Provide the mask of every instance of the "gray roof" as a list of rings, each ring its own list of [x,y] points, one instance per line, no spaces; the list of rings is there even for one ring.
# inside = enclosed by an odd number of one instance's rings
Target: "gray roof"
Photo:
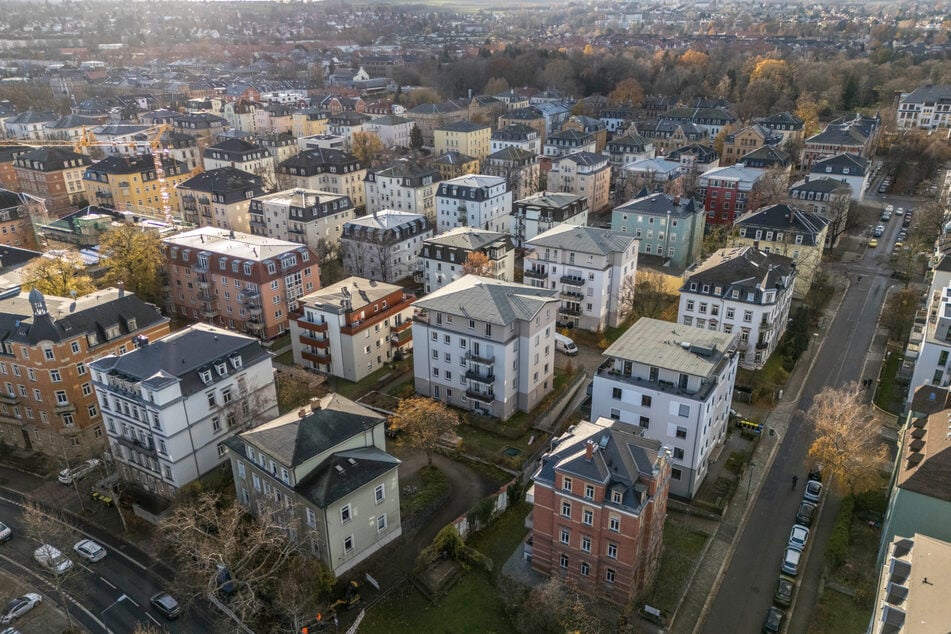
[[[560,302],[557,290],[538,288],[513,282],[508,282],[471,275],[465,275],[416,302],[417,307],[499,325],[507,326],[518,320],[529,320],[535,317],[544,306]]]
[[[389,471],[397,468],[401,464],[399,460],[379,448],[373,446],[335,453],[307,475],[295,488],[297,492],[320,508],[325,508],[336,501],[344,498],[361,487],[376,480]]]
[[[733,347],[736,335],[649,318],[640,318],[602,354],[606,357],[612,357],[700,377],[709,377],[724,357],[724,352]]]
[[[546,231],[530,240],[526,241],[526,246],[534,248],[543,247],[548,247],[589,254],[606,255],[625,251],[636,239],[633,235],[612,230],[593,227],[562,224]]]
[[[241,368],[249,367],[270,358],[270,353],[266,351],[257,339],[231,331],[205,324],[194,324],[184,329],[119,356],[108,356],[93,362],[92,367],[156,389],[179,382],[183,395],[190,395],[204,390],[208,387],[201,377],[201,371],[211,371],[212,383],[237,371],[230,361],[234,357],[241,357]],[[225,363],[226,373],[221,375],[215,367]]]
[[[788,257],[759,250],[749,246],[720,249],[687,273],[680,292],[685,292],[691,282],[706,284],[710,289],[706,294],[715,297],[728,297],[734,289],[741,292],[738,301],[745,301],[749,292],[754,294],[753,302],[758,302],[761,295],[766,291],[789,288],[792,284],[787,278],[794,275],[795,271],[793,260]],[[689,291],[696,294],[701,291]]]
[[[918,87],[908,94],[902,95],[901,102],[906,103],[946,102],[951,101],[951,85],[935,85],[930,84]]]
[[[462,120],[460,121],[452,122],[436,128],[437,131],[468,132],[490,129],[492,127],[487,124],[481,124],[466,120]]]
[[[459,165],[469,163],[477,160],[477,159],[457,151],[450,151],[442,154],[438,157],[432,160],[432,164],[443,165]]]
[[[797,191],[833,192],[839,190],[852,190],[848,184],[836,179],[827,177],[813,178],[807,181],[802,182],[795,185],[790,188],[790,192]]]
[[[580,165],[592,165],[607,164],[609,160],[608,156],[585,151],[580,151],[569,154],[552,162],[571,161]]]
[[[472,251],[480,249],[499,240],[509,237],[506,233],[493,232],[468,226],[454,228],[424,241],[425,244],[437,245],[460,248],[468,251]]]
[[[863,157],[852,153],[843,153],[824,159],[816,161],[810,170],[810,173],[819,174],[829,173],[846,175],[845,171],[847,168],[849,176],[862,176],[866,174],[869,165],[869,161]]]
[[[515,204],[522,205],[535,205],[543,207],[556,208],[560,208],[568,206],[584,197],[569,193],[542,191],[533,194],[525,198],[515,201]]]
[[[702,206],[695,199],[686,197],[675,197],[662,192],[658,192],[631,200],[614,209],[614,212],[633,212],[665,217],[669,213],[675,217],[682,217],[689,216],[699,213],[704,213]]]
[[[797,235],[803,236],[802,246],[817,246],[819,235],[829,222],[817,214],[783,203],[779,203],[761,208],[743,216],[735,222],[736,226],[748,228],[746,238],[750,237],[749,228],[761,228],[789,233],[791,238]]]
[[[507,146],[501,150],[494,152],[487,157],[487,160],[496,161],[506,161],[525,162],[537,157],[535,153],[525,149],[513,146]]]

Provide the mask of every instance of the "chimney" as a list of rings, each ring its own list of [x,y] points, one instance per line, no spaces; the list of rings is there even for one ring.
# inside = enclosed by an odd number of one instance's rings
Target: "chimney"
[[[675,207],[680,205],[680,196],[679,194],[675,196],[674,199],[673,203]]]
[[[589,462],[592,460],[594,448],[594,441],[589,439],[586,443],[585,452],[585,460]]]
[[[301,408],[298,412],[298,416],[300,419],[304,419],[307,415],[307,411],[305,408]]]
[[[321,408],[320,397],[311,397],[309,402],[311,411],[319,411]]]
[[[124,283],[123,281],[119,281],[116,285],[118,290],[118,296],[119,298],[124,297]]]
[[[794,223],[796,214],[796,209],[794,206],[790,205],[789,207],[788,205],[789,211],[789,222],[791,226]]]

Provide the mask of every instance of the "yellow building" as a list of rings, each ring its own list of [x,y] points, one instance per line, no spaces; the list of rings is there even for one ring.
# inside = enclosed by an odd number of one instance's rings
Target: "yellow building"
[[[147,208],[160,211],[163,206],[160,187],[153,156],[148,154],[135,156],[113,155],[86,168],[83,180],[89,202],[116,210],[136,210]],[[162,165],[167,191],[169,195],[168,204],[174,213],[180,213],[179,199],[175,194],[175,187],[189,177],[186,163],[170,158],[163,158]]]
[[[432,164],[439,170],[441,180],[450,180],[468,174],[480,173],[480,162],[479,160],[456,151],[451,151],[440,155],[436,158],[432,160]]]
[[[315,109],[306,109],[291,113],[291,131],[294,137],[298,139],[307,136],[326,134],[328,121],[326,112]]]
[[[491,132],[491,126],[486,124],[479,124],[464,120],[451,123],[434,130],[434,149],[437,156],[450,152],[457,152],[475,158],[481,162],[490,154]]]

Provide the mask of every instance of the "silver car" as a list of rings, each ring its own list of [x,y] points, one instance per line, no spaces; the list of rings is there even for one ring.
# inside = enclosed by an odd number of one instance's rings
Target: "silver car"
[[[107,552],[103,546],[90,539],[83,539],[76,543],[73,548],[78,555],[90,562],[97,562],[102,560],[106,556]]]

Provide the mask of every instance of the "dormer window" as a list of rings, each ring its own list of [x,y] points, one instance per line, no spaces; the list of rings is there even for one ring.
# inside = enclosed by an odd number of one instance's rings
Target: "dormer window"
[[[113,325],[108,327],[107,327],[105,331],[105,335],[107,340],[111,340],[120,336],[120,329],[118,325]]]
[[[242,366],[242,358],[239,356],[235,356],[230,358],[230,361],[234,369],[240,369]]]
[[[223,362],[215,364],[215,368],[220,376],[225,376],[227,373],[227,367],[226,363]]]
[[[87,342],[90,347],[98,345],[98,338],[97,334],[93,333],[89,333],[87,336]]]
[[[129,332],[133,331],[137,329],[137,323],[135,318],[133,317],[134,318],[129,318],[127,321],[127,325]]]
[[[210,370],[201,370],[200,375],[202,382],[209,385],[212,381],[212,374]]]

